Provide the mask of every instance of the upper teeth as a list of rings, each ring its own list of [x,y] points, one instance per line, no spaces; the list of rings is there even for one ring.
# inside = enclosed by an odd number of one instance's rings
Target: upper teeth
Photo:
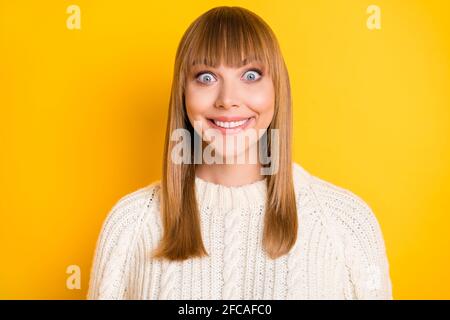
[[[247,122],[248,119],[240,121],[238,121],[223,122],[221,121],[213,120],[216,125],[221,127],[228,128],[232,128],[240,126],[246,122]]]

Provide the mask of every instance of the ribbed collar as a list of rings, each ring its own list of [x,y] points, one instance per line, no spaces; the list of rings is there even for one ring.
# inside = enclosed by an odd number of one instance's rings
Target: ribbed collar
[[[260,180],[252,183],[234,187],[221,185],[206,181],[196,176],[195,181],[198,202],[200,206],[217,207],[228,210],[234,208],[251,205],[265,205],[267,188],[266,183],[266,179]]]

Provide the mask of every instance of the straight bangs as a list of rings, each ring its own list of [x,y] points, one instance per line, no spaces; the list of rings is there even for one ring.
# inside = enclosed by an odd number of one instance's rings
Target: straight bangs
[[[207,11],[196,23],[188,34],[186,41],[188,44],[183,56],[185,70],[181,70],[185,79],[195,65],[203,65],[215,68],[222,64],[228,67],[238,68],[254,62],[262,66],[262,71],[270,76],[276,74],[273,61],[277,60],[273,53],[278,51],[274,46],[273,37],[266,31],[269,27],[263,20],[249,11],[245,15],[240,11],[224,7],[219,9]]]

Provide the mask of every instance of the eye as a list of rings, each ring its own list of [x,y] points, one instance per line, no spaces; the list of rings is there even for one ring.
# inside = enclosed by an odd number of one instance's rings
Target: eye
[[[211,73],[207,72],[200,72],[196,75],[196,79],[201,82],[203,83],[207,83],[214,82],[215,78]]]
[[[254,81],[258,80],[262,75],[262,73],[261,71],[257,69],[255,69],[247,71],[244,75],[245,80]]]

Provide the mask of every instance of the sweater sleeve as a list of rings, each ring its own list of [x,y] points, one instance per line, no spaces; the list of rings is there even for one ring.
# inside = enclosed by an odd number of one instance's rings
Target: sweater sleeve
[[[104,221],[97,241],[90,273],[89,286],[86,298],[89,300],[101,300],[125,299],[127,290],[126,285],[128,265],[132,255],[133,245],[139,223],[142,219],[141,214],[145,205],[143,201],[143,188],[137,192],[132,193],[121,198],[112,208]]]
[[[346,236],[346,258],[354,293],[356,299],[369,300],[381,299],[386,300],[393,299],[392,294],[392,285],[389,272],[389,266],[385,244],[379,223],[371,208],[365,202],[356,197],[357,206],[353,208],[352,218]]]

